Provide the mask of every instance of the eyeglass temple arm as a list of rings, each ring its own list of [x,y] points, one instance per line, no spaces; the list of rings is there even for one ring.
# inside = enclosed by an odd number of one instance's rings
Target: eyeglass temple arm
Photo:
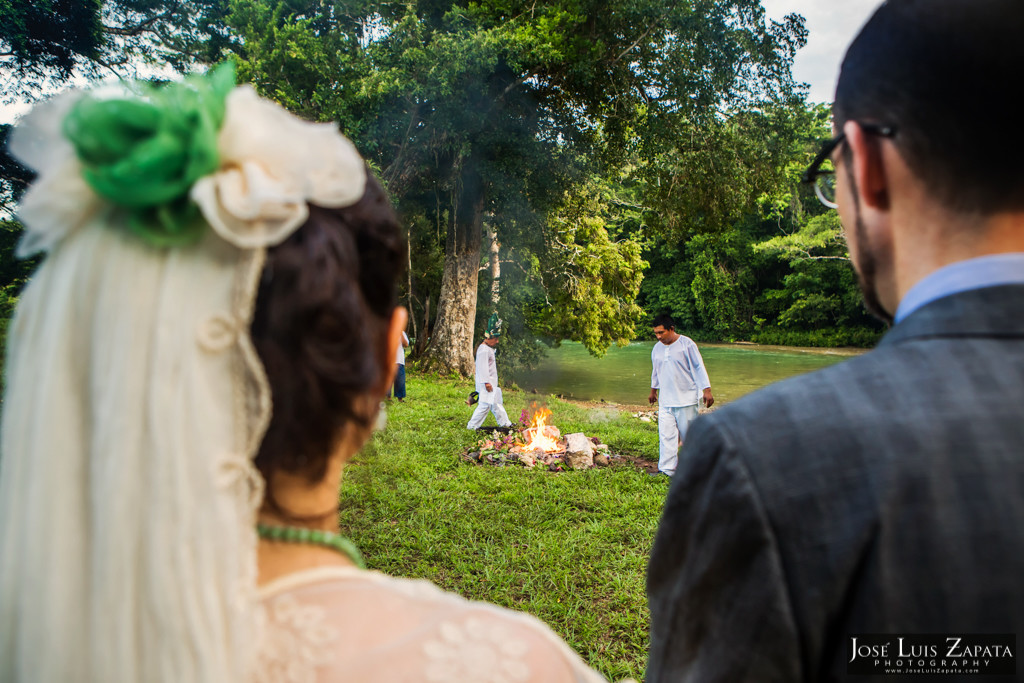
[[[814,183],[819,172],[819,168],[826,158],[828,158],[845,137],[845,134],[841,133],[824,146],[801,176],[801,183]]]
[[[801,183],[813,183],[820,172],[819,167],[832,153],[845,138],[845,133],[841,132],[829,141],[821,150],[801,176]],[[860,127],[866,132],[888,138],[894,137],[896,130],[895,126],[866,123],[859,123]]]

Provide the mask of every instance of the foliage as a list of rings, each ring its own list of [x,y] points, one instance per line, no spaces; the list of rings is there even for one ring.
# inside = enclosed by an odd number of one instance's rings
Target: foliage
[[[774,226],[774,222],[753,220],[733,226],[722,233],[696,236],[684,244],[675,246],[659,241],[649,246],[645,256],[652,266],[642,285],[639,301],[650,316],[666,311],[675,318],[679,331],[701,341],[754,341],[759,343],[804,346],[872,346],[884,328],[865,311],[853,267],[845,257],[811,258],[792,256],[806,251],[806,241],[795,251],[763,247],[767,244],[786,243],[788,236],[763,238]],[[810,219],[813,231],[836,221],[830,214]],[[828,247],[835,252],[845,248],[845,244],[835,244]]]
[[[72,72],[78,59],[97,57],[102,41],[101,0],[4,0],[0,5],[0,45],[5,48],[5,60],[18,66],[21,70],[39,73],[51,68],[64,78]]]
[[[646,182],[645,195],[657,218],[654,224],[659,234],[675,240],[686,240],[690,235],[719,232],[755,213],[767,197],[789,197],[794,159],[803,156],[799,131],[808,125],[806,106],[801,98],[788,96],[771,102],[751,104],[729,111],[728,115],[686,126],[644,164],[639,172]]]
[[[506,220],[504,232],[512,246],[502,245],[501,299],[497,309],[506,326],[498,353],[502,372],[510,375],[522,368],[536,366],[548,346],[556,345],[563,339],[580,340],[593,355],[601,356],[612,343],[625,344],[635,337],[635,326],[645,313],[635,302],[646,265],[641,258],[642,208],[636,205],[627,188],[595,177],[576,193],[567,193],[546,224],[527,211],[516,221]],[[492,307],[478,306],[475,326],[481,333]],[[480,301],[486,301],[493,280],[482,276],[478,284]]]
[[[7,101],[36,97],[61,86],[76,77],[93,79],[112,74],[122,77],[137,77],[141,73],[152,74],[168,68],[184,73],[198,65],[216,62],[232,40],[223,23],[224,13],[229,4],[223,0],[0,0],[0,72],[5,80],[4,94]]]
[[[542,2],[419,0],[401,4],[342,0],[89,0],[60,15],[81,19],[64,28],[42,25],[40,17],[67,0],[31,5],[20,0],[0,0],[0,42],[11,49],[0,68],[19,75],[19,92],[38,92],[42,81],[112,69],[123,74],[155,61],[183,70],[231,55],[243,79],[305,118],[338,121],[394,195],[411,242],[410,277],[401,286],[418,332],[436,334],[439,305],[467,283],[444,281],[444,266],[456,247],[485,226],[496,228],[501,244],[502,278],[498,310],[507,326],[500,352],[503,369],[533,364],[560,339],[580,340],[595,354],[630,338],[656,313],[671,311],[689,335],[705,340],[760,339],[777,332],[794,339],[827,327],[816,339],[866,339],[881,329],[863,313],[836,220],[797,184],[797,176],[829,129],[829,108],[806,106],[788,71],[794,54],[807,38],[801,17],[768,22],[758,1],[672,3],[665,0],[546,0]],[[3,159],[1,208],[7,212],[24,178]],[[478,281],[478,301],[489,301],[490,279],[485,273]],[[421,331],[428,298],[432,329]],[[479,304],[475,315],[482,323],[492,307]],[[805,259],[835,263],[802,266]]]
[[[19,294],[27,283],[32,273],[40,262],[41,257],[24,260],[14,259],[15,248],[22,233],[22,226],[14,221],[0,220],[0,373],[1,375],[5,356],[7,328],[16,308]]]
[[[870,348],[877,343],[881,335],[880,331],[874,327],[838,328],[838,327],[814,330],[789,330],[774,328],[756,332],[751,337],[751,341],[759,344],[804,347],[822,347],[826,348],[843,347],[853,347]]]
[[[9,318],[12,313],[21,289],[26,285],[32,273],[40,261],[40,257],[24,260],[19,260],[14,257],[15,250],[22,233],[22,225],[14,221],[0,221],[0,319]]]
[[[749,340],[764,343],[816,346],[852,345],[869,346],[878,340],[883,327],[865,312],[837,215],[820,205],[809,188],[799,185],[799,175],[818,147],[819,141],[829,135],[829,110],[824,106],[779,109],[765,120],[759,136],[746,149],[761,148],[767,174],[764,192],[714,232],[685,227],[688,221],[680,221],[680,230],[689,231],[688,239],[675,240],[671,231],[651,239],[644,257],[652,264],[642,287],[639,301],[650,316],[664,312],[674,315],[679,329],[694,338],[707,341]]]
[[[734,226],[723,232],[697,235],[684,244],[674,247],[659,241],[650,247],[647,257],[652,263],[652,273],[642,285],[641,302],[649,313],[648,324],[654,315],[665,312],[674,317],[678,330],[697,339],[710,341],[731,340],[744,337],[748,329],[751,291],[756,287],[755,269],[758,262],[750,249],[748,232],[741,226]]]
[[[346,471],[340,495],[342,530],[360,546],[370,568],[395,575],[429,579],[448,591],[533,614],[545,622],[588,662],[611,680],[631,677],[642,681],[647,646],[648,615],[644,583],[646,562],[668,484],[667,479],[651,477],[630,466],[558,473],[514,467],[467,467],[458,456],[479,437],[464,427],[471,410],[464,402],[471,385],[464,381],[443,380],[411,372],[406,402],[389,404],[389,424]],[[565,432],[584,431],[621,452],[657,458],[657,427],[611,410],[595,410],[550,398],[555,423]],[[505,406],[513,416],[537,397],[505,390]]]
[[[0,124],[0,220],[13,218],[17,202],[34,178],[35,174],[12,157],[8,151],[8,140],[13,127],[7,124]]]
[[[684,174],[730,154],[732,176],[744,175],[753,157],[742,149],[743,132],[757,125],[758,105],[784,99],[793,86],[789,71],[792,55],[805,38],[802,19],[793,15],[778,23],[766,22],[760,4],[737,0],[690,5],[658,0],[550,0],[540,3],[476,2],[340,3],[327,7],[310,0],[233,0],[229,22],[240,37],[235,49],[243,76],[292,109],[312,118],[337,120],[379,171],[405,216],[416,216],[415,225],[445,225],[445,259],[475,257],[456,253],[489,220],[507,249],[518,248],[526,264],[539,259],[542,273],[559,255],[555,244],[515,240],[525,226],[541,226],[558,232],[566,194],[585,188],[594,174],[612,178],[628,159],[637,178],[659,181],[671,166],[674,189],[655,199],[661,205],[705,205],[706,188]],[[575,274],[567,318],[546,331],[553,342],[567,335],[598,351],[611,339],[625,339],[637,314],[631,295],[636,285],[626,277],[616,291],[590,271]],[[598,260],[640,261],[615,235],[594,247]],[[572,239],[602,241],[603,225],[572,218]],[[693,140],[686,164],[673,166],[664,152],[683,139]],[[442,281],[441,302],[460,300],[451,290],[473,286],[464,279]],[[546,299],[564,290],[565,278],[541,278]],[[743,184],[745,203],[760,182]],[[563,241],[569,254],[580,244]],[[731,112],[748,112],[733,122]]]
[[[815,260],[848,260],[849,256],[838,215],[835,211],[811,217],[794,232],[775,236],[768,240],[755,244],[754,249],[759,252],[776,253],[790,261]]]
[[[703,328],[719,339],[727,339],[740,318],[740,296],[741,280],[745,275],[740,250],[744,246],[737,238],[739,233],[734,231],[718,235],[698,235],[687,244],[687,249],[692,253],[693,279],[690,286],[696,311]]]
[[[545,233],[548,245],[540,261],[548,297],[543,308],[535,312],[536,332],[558,338],[567,338],[582,342],[591,353],[600,356],[613,342],[623,346],[635,337],[635,325],[644,313],[635,302],[646,265],[641,256],[641,243],[620,222],[637,221],[638,216],[622,211],[610,186],[596,183],[566,195],[563,203],[550,218]]]
[[[10,125],[0,125],[0,370],[2,370],[2,350],[6,348],[6,331],[17,304],[17,297],[39,262],[39,257],[22,261],[17,260],[14,256],[16,246],[21,237],[23,230],[22,225],[13,219],[17,201],[27,188],[35,174],[12,158],[7,151],[7,142],[11,129]]]

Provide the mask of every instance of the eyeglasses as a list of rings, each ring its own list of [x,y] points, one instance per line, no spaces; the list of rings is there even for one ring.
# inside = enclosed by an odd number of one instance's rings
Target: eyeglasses
[[[824,144],[821,150],[801,177],[801,183],[813,183],[816,196],[827,207],[833,209],[837,208],[835,189],[835,168],[831,156],[838,147],[845,139],[845,133],[841,133]],[[864,123],[859,123],[860,127],[867,133],[877,135],[891,139],[896,133],[896,127]]]

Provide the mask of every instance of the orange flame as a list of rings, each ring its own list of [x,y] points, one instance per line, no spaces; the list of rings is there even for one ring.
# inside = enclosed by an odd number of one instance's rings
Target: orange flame
[[[526,441],[524,446],[526,450],[541,450],[547,452],[555,452],[562,449],[557,439],[559,432],[553,425],[549,425],[547,421],[551,414],[550,410],[534,403],[531,407],[530,427],[523,431]]]

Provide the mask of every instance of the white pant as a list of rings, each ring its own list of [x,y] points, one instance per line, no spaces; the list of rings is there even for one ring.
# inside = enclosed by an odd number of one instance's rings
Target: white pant
[[[689,423],[699,414],[697,405],[682,407],[673,407],[659,406],[658,426],[659,436],[659,471],[672,476],[675,472],[678,461],[678,453],[682,446]]]
[[[468,424],[466,429],[477,429],[483,424],[488,412],[493,414],[499,426],[506,427],[512,425],[502,403],[502,393],[500,387],[494,387],[494,392],[486,392],[484,385],[477,385],[476,389],[479,394],[479,402]]]

